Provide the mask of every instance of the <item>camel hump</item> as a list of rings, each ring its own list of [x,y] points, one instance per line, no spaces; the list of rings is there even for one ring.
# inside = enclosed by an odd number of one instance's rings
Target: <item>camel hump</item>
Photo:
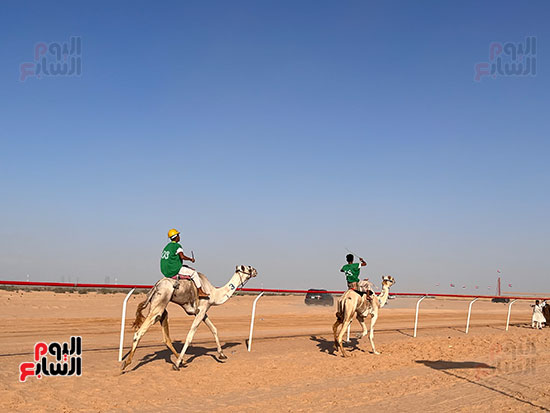
[[[182,280],[178,282],[179,284],[177,289],[174,289],[171,297],[171,301],[178,304],[183,305],[189,304],[190,305],[195,306],[198,295],[197,289],[192,281],[193,280]]]

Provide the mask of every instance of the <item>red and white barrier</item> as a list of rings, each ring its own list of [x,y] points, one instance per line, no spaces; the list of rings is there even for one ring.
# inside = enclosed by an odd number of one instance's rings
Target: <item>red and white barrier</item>
[[[508,331],[509,327],[509,323],[511,312],[512,303],[513,304],[518,300],[514,299],[509,303],[508,310],[507,320],[506,327],[506,331]]]
[[[475,298],[470,302],[468,310],[467,324],[466,325],[465,333],[468,334],[470,321],[471,312],[472,306],[479,298]]]
[[[426,298],[428,298],[428,296],[424,296],[417,301],[415,315],[414,333],[413,337],[416,338],[417,334],[418,317],[419,311],[419,306],[422,301]]]
[[[429,297],[434,298],[469,298],[473,300],[469,303],[467,320],[465,332],[468,333],[473,303],[480,299],[492,299],[496,298],[514,300],[509,303],[506,325],[506,331],[508,331],[512,304],[518,300],[544,300],[549,298],[539,297],[505,296],[471,295],[461,294],[444,294],[406,293],[389,293],[390,296],[417,297],[421,297],[417,302],[416,306],[414,328],[414,332],[413,336],[416,337],[417,333],[419,310],[419,306],[422,300]],[[129,297],[135,289],[150,289],[154,285],[124,284],[108,284],[74,283],[42,282],[12,281],[0,280],[0,285],[51,287],[88,288],[133,289],[126,297],[123,306],[123,315],[121,329],[121,344],[119,354],[119,358],[121,358],[124,330],[126,304]],[[254,319],[257,300],[265,293],[271,293],[306,294],[310,290],[273,289],[243,288],[238,288],[237,291],[248,292],[257,292],[261,294],[254,301],[252,312],[248,351],[251,347]],[[346,291],[315,291],[316,294],[342,294]],[[349,340],[349,328],[348,330],[348,342]]]
[[[256,306],[258,301],[264,293],[265,292],[261,292],[255,299],[253,303],[250,329],[248,347],[248,352],[252,351],[251,350],[252,339],[253,335],[253,331],[255,316]]]
[[[121,362],[122,360],[123,345],[124,339],[125,322],[127,301],[129,301],[128,300],[135,290],[135,288],[132,288],[125,298],[123,304],[121,322],[120,344],[119,345],[119,354],[118,361]]]

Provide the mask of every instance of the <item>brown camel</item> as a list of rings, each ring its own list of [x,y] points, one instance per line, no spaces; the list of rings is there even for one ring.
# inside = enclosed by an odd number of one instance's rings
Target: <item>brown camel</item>
[[[542,309],[546,322],[545,324],[546,326],[550,326],[550,304],[547,303],[545,299],[544,304],[545,304]]]
[[[381,354],[376,351],[373,339],[374,337],[374,327],[379,314],[379,309],[383,307],[386,303],[389,295],[389,289],[396,282],[392,276],[382,276],[382,291],[378,296],[374,293],[361,295],[353,290],[347,290],[338,301],[338,309],[336,315],[336,321],[333,326],[333,330],[336,350],[340,349],[342,356],[347,357],[348,355],[344,349],[343,344],[343,337],[345,332],[352,321],[355,314],[362,328],[362,332],[358,334],[357,338],[361,338],[368,334],[368,330],[364,317],[371,316],[369,340],[374,354]]]

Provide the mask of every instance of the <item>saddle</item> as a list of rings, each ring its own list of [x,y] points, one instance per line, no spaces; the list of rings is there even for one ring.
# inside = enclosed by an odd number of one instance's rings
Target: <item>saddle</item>
[[[353,291],[362,297],[366,295],[366,299],[370,301],[372,301],[372,295],[374,294],[372,290],[360,291],[362,290],[351,290]]]
[[[187,280],[191,281],[191,277],[187,275],[176,274],[176,275],[170,278],[173,279],[177,282],[174,283],[174,293],[179,287],[179,281],[182,280]]]
[[[171,277],[172,279],[177,280],[191,280],[191,277],[187,275],[176,274],[175,276]]]

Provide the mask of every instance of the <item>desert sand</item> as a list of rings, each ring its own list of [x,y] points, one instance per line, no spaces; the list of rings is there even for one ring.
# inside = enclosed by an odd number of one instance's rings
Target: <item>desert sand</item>
[[[209,314],[218,329],[228,361],[217,361],[214,339],[204,324],[199,328],[182,370],[172,371],[174,358],[163,344],[160,326],[154,325],[141,342],[132,365],[121,376],[118,355],[121,308],[124,294],[30,292],[0,291],[0,411],[54,411],[58,412],[161,411],[329,411],[342,410],[369,411],[380,408],[389,411],[544,411],[550,408],[550,328],[535,330],[528,328],[531,317],[530,302],[516,302],[513,307],[510,331],[505,331],[507,305],[480,300],[474,304],[469,335],[464,333],[468,301],[426,299],[421,303],[418,337],[412,338],[415,298],[396,298],[382,309],[376,328],[375,341],[381,355],[372,355],[367,337],[358,341],[353,338],[359,327],[357,322],[352,323],[352,340],[346,345],[353,357],[343,358],[333,351],[331,328],[335,311],[333,307],[305,306],[303,296],[264,296],[258,302],[252,352],[246,350],[253,296],[236,296],[221,307],[212,308]],[[67,341],[76,334],[83,337],[83,372],[81,377],[28,377],[25,383],[19,382],[19,363],[33,360],[33,349],[36,342]],[[172,304],[168,306],[171,335],[177,349],[181,350],[191,319],[178,307]],[[131,325],[136,307],[145,294],[136,294],[130,299],[126,324],[125,353],[129,348],[132,336]]]

